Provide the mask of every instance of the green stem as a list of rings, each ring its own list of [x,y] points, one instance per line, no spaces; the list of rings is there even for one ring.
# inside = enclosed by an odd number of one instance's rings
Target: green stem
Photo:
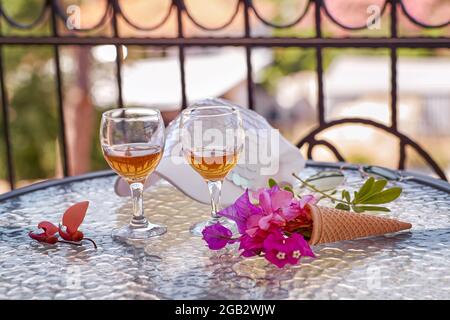
[[[312,185],[308,183],[302,179],[294,173],[292,173],[293,176],[301,182],[307,187],[312,190],[323,195],[323,196],[332,200],[338,202],[351,206],[351,203],[346,201],[341,200],[330,195],[318,189]]]

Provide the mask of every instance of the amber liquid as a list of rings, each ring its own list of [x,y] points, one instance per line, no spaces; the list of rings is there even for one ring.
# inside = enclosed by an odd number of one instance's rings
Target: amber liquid
[[[162,149],[158,146],[151,146],[144,144],[127,144],[123,145],[118,145],[110,147],[103,147],[103,153],[106,160],[112,169],[130,183],[139,182],[144,182],[147,176],[151,174],[159,163],[162,156]]]
[[[209,151],[204,150],[200,151],[187,152],[186,156],[189,163],[193,168],[196,171],[205,179],[211,181],[216,181],[223,180],[228,173],[237,164],[238,154],[234,152],[216,151]]]

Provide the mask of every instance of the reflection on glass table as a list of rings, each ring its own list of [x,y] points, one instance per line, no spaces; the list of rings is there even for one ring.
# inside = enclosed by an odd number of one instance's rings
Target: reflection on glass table
[[[234,247],[216,252],[210,251],[201,238],[192,236],[188,228],[199,219],[200,212],[206,220],[209,213],[208,206],[194,202],[163,180],[144,194],[144,205],[148,208],[154,222],[168,226],[168,232],[142,245],[129,245],[116,242],[110,236],[111,230],[127,224],[133,206],[129,199],[116,197],[113,193],[114,177],[111,172],[81,180],[73,178],[45,188],[41,185],[31,192],[10,194],[0,198],[0,298],[77,299],[157,299],[337,299],[356,298],[365,299],[448,298],[450,285],[448,265],[450,258],[450,200],[449,193],[410,179],[390,182],[401,187],[405,190],[400,199],[390,204],[391,216],[413,223],[412,232],[315,246],[316,259],[305,258],[299,266],[279,269],[267,263],[264,258],[242,259]],[[97,251],[92,247],[50,246],[35,242],[28,238],[27,232],[42,220],[58,221],[61,214],[69,205],[82,200],[89,200],[91,204],[82,227],[83,232],[97,242]],[[345,189],[358,188],[363,178],[357,169],[343,168]],[[301,172],[301,177],[308,177],[327,168],[311,166]]]

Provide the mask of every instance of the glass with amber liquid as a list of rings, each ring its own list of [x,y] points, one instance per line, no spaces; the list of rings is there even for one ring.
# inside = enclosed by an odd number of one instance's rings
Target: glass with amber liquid
[[[158,146],[149,146],[145,144],[135,143],[129,144],[119,145],[111,147],[105,146],[103,149],[104,156],[110,167],[129,183],[138,182],[144,183],[146,179],[154,170],[161,160],[162,154],[162,149]]]
[[[184,110],[182,113],[180,127],[180,139],[182,143],[182,148],[185,159],[189,164],[206,182],[211,198],[211,217],[209,220],[200,222],[191,227],[191,232],[195,235],[201,236],[204,228],[219,221],[231,229],[235,229],[234,224],[226,218],[222,218],[217,215],[220,205],[220,197],[223,181],[229,172],[234,168],[238,161],[239,155],[243,148],[244,138],[244,133],[241,116],[236,108],[231,106],[225,106],[203,105]]]
[[[113,238],[124,241],[131,240],[143,240],[166,233],[166,227],[150,223],[144,216],[143,199],[143,186],[147,178],[156,168],[162,157],[165,139],[164,132],[164,124],[159,110],[151,108],[127,108],[125,109],[116,109],[105,112],[102,116],[100,131],[100,137],[103,154],[109,166],[129,184],[133,205],[133,216],[128,226],[113,230]]]
[[[218,181],[223,180],[230,170],[236,165],[238,158],[238,154],[232,151],[228,152],[213,150],[209,150],[207,148],[188,152],[187,153],[188,160],[193,169],[201,175],[205,179],[211,181]]]

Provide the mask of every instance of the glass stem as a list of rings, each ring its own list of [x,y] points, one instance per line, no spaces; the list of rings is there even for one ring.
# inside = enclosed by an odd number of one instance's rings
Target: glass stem
[[[144,215],[143,204],[143,183],[131,183],[130,186],[131,193],[133,204],[133,217],[130,224],[133,228],[140,228],[148,226],[148,222]]]
[[[207,183],[211,198],[211,215],[213,219],[215,219],[219,218],[217,214],[219,210],[220,206],[220,200],[222,184],[222,181],[208,181]]]

